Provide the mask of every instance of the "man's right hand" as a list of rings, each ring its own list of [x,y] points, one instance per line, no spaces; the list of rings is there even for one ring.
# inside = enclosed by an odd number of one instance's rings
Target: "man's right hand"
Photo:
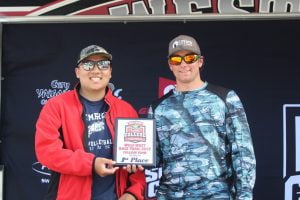
[[[99,157],[98,156],[95,160],[94,167],[95,171],[99,176],[104,177],[108,175],[111,175],[115,173],[119,168],[120,167],[114,167],[112,166],[116,163],[113,160]]]

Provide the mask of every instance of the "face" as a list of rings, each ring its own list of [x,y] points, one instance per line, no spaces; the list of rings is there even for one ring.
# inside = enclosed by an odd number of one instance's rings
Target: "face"
[[[194,62],[189,64],[182,60],[181,64],[177,65],[169,61],[168,61],[170,69],[173,73],[176,79],[177,85],[182,84],[188,84],[193,87],[194,85],[196,88],[201,80],[200,75],[200,68],[202,67],[203,63],[203,59],[204,58],[200,57]],[[179,51],[172,55],[175,56],[179,56],[183,57],[184,56],[193,54],[192,52],[183,50],[184,51]]]
[[[76,77],[80,80],[81,88],[80,90],[85,94],[92,94],[95,92],[105,92],[105,90],[112,76],[112,71],[111,66],[105,69],[99,69],[95,63],[94,68],[89,71],[85,70],[83,66],[83,62],[82,62],[77,66],[79,67],[75,68]],[[83,60],[86,61],[97,61],[108,60],[107,58],[102,55],[96,54],[90,56]]]

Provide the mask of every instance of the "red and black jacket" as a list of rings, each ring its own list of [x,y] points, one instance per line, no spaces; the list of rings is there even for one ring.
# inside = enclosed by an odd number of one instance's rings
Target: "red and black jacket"
[[[36,155],[39,162],[50,169],[54,172],[51,177],[50,185],[48,193],[48,199],[69,200],[91,200],[91,195],[94,155],[86,151],[87,148],[84,141],[86,133],[83,118],[83,106],[79,99],[78,92],[74,89],[52,98],[46,103],[42,109],[36,124],[35,147]],[[119,198],[125,192],[133,194],[139,200],[144,199],[145,177],[144,172],[139,171],[135,173],[131,174],[120,168],[116,173],[116,191]],[[114,126],[116,118],[135,118],[139,116],[130,104],[113,96],[111,90],[108,89],[104,100],[108,104],[109,108],[106,114],[106,122],[114,141]]]

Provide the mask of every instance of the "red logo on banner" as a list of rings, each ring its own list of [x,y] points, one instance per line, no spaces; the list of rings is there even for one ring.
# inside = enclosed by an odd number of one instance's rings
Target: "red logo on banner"
[[[159,78],[159,88],[158,95],[159,99],[161,97],[172,89],[176,87],[175,86],[176,82],[173,80],[168,79],[160,77]],[[147,115],[148,111],[148,108],[147,107],[143,107],[139,109],[138,114],[143,115]]]
[[[158,96],[159,98],[170,91],[171,89],[175,88],[175,86],[176,82],[173,80],[168,79],[160,77],[159,80],[159,89]]]

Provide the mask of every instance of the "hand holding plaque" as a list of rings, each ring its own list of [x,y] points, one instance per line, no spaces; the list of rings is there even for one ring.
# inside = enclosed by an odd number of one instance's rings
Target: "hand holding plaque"
[[[155,123],[153,119],[126,118],[117,118],[116,121],[115,131],[114,154],[114,160],[116,161],[116,165],[134,165],[151,166],[155,166],[155,155],[156,149],[155,141],[156,143],[155,127]]]

